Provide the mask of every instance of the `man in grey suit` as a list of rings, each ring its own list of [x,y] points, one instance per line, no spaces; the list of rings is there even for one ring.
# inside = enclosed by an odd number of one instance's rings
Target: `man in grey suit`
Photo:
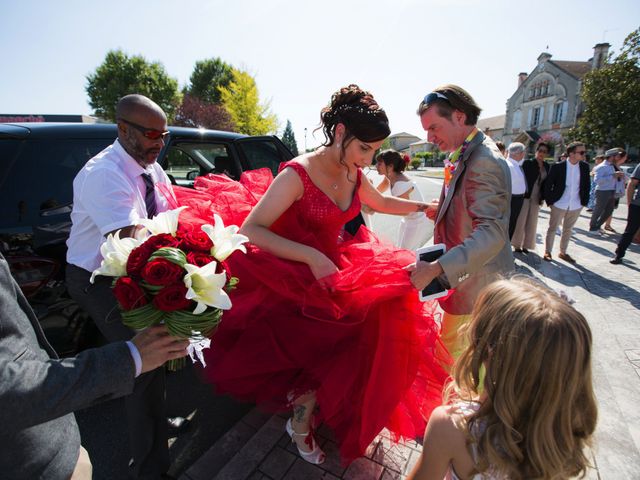
[[[417,110],[430,142],[434,143],[443,151],[452,152],[445,168],[445,180],[439,201],[433,203],[427,214],[435,220],[434,243],[445,243],[447,252],[433,263],[418,262],[410,275],[415,288],[422,289],[436,278],[444,287],[456,289],[453,294],[440,303],[444,311],[442,330],[443,342],[455,359],[464,347],[457,333],[460,326],[468,322],[476,298],[480,290],[503,274],[513,271],[514,266],[508,231],[510,214],[511,180],[508,167],[492,139],[486,136],[475,126],[481,110],[467,91],[456,85],[443,85],[425,96]]]
[[[86,451],[81,447],[79,431],[72,412],[106,400],[129,394],[133,390],[135,377],[158,367],[168,360],[184,356],[188,341],[175,339],[168,334],[164,326],[150,328],[140,333],[129,342],[116,342],[100,348],[87,350],[72,358],[59,359],[45,338],[37,318],[11,274],[6,259],[0,253],[0,421],[3,427],[0,436],[0,477],[4,479],[90,479],[92,468]]]

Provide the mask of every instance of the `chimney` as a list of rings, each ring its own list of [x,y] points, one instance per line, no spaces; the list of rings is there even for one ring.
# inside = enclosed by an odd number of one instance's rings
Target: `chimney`
[[[594,46],[594,52],[593,57],[591,60],[592,66],[591,64],[592,71],[601,67],[606,63],[607,57],[609,52],[610,44],[606,43],[599,43]]]
[[[520,72],[518,75],[518,87],[520,87],[528,77],[528,74],[525,72]]]
[[[552,57],[552,55],[546,52],[542,52],[537,59],[539,65],[540,64],[544,63],[547,61]]]

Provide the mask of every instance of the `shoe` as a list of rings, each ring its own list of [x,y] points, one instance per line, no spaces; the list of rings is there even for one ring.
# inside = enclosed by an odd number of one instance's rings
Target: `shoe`
[[[523,249],[519,248],[515,248],[514,251],[516,253],[523,253]]]
[[[624,263],[623,262],[622,257],[617,257],[617,256],[615,257],[608,262],[615,265],[616,265]]]
[[[295,443],[294,436],[298,436],[307,437],[304,441],[307,446],[312,449],[310,452],[306,452],[297,447],[300,455],[304,460],[310,463],[318,465],[323,463],[326,458],[325,454],[315,441],[312,429],[305,433],[295,433],[292,426],[291,418],[289,418],[286,423],[286,431],[289,435],[291,437],[292,443]]]
[[[545,252],[543,258],[546,261],[552,261],[552,256],[549,252]]]
[[[558,257],[563,260],[570,263],[576,263],[575,259],[574,259],[568,254],[564,253],[560,252],[562,253],[559,253]]]
[[[606,225],[604,226],[604,230],[614,233],[617,233],[617,231],[610,226]]]
[[[184,432],[189,428],[190,422],[186,417],[167,417],[168,432],[170,436],[176,436]]]
[[[589,208],[585,210],[587,211],[585,212],[593,212],[593,209]]]
[[[527,254],[529,254],[530,253],[528,249],[524,248],[521,249],[522,253]]]

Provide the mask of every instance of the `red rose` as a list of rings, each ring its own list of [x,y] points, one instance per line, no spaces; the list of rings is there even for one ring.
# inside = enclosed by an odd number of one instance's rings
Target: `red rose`
[[[216,272],[217,274],[225,272],[226,276],[226,283],[227,281],[228,283],[232,276],[227,262],[225,261],[219,261],[216,267]]]
[[[153,303],[156,308],[160,310],[167,311],[184,310],[188,308],[192,305],[192,301],[186,298],[187,289],[184,284],[177,283],[165,287],[160,290],[154,298]]]
[[[153,251],[157,250],[163,247],[178,247],[180,241],[174,237],[170,234],[162,233],[150,237],[142,244]]]
[[[145,265],[141,273],[142,278],[151,285],[166,286],[177,282],[184,276],[184,270],[180,266],[169,261],[163,258],[156,258]]]
[[[131,251],[127,260],[126,269],[128,275],[135,278],[140,278],[142,270],[146,264],[150,256],[154,253],[154,249],[148,247],[146,242]]]
[[[187,253],[186,258],[187,258],[187,262],[198,267],[202,267],[210,263],[216,259],[208,254],[201,252],[195,252],[191,252]]]
[[[213,247],[213,243],[208,235],[204,231],[200,230],[196,230],[189,232],[183,232],[181,246],[186,250],[205,252],[210,252],[211,248]]]
[[[121,277],[117,279],[113,289],[113,293],[123,311],[127,311],[144,306],[148,303],[143,289],[130,277]]]

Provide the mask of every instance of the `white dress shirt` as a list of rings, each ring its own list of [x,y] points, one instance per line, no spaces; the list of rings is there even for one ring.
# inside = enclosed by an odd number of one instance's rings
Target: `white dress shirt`
[[[526,181],[522,167],[523,161],[524,163],[524,158],[520,161],[515,160],[508,155],[507,160],[511,176],[512,191],[512,195],[524,195],[526,192]]]
[[[580,186],[580,167],[579,163],[573,164],[568,160],[566,160],[566,180],[564,192],[561,197],[553,206],[559,209],[573,211],[582,208],[579,192]]]
[[[140,174],[149,172],[155,184],[166,183],[171,190],[171,182],[161,166],[154,162],[144,170],[124,149],[118,140],[91,159],[76,176],[73,182],[73,209],[71,215],[72,225],[68,243],[67,262],[91,272],[99,267],[102,260],[100,248],[109,232],[136,224],[137,220],[147,217],[145,200],[146,186]],[[157,213],[168,210],[169,206],[168,200],[155,188]]]

